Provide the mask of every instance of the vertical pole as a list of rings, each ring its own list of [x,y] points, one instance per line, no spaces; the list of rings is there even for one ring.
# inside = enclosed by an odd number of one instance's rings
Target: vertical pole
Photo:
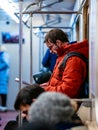
[[[22,0],[20,0],[19,3],[19,13],[20,11],[19,15],[20,13],[19,22],[19,91],[20,91],[22,84]],[[19,123],[18,121],[20,127],[22,123],[21,112],[19,114]]]
[[[39,58],[40,56],[39,63],[39,71],[43,68],[42,64],[42,60],[44,55],[44,46],[42,38],[43,38],[42,28],[39,28],[39,33],[38,31],[39,39]]]
[[[41,47],[41,28],[38,29],[39,33],[38,31],[39,41],[39,72],[41,69],[41,58],[42,60],[41,55],[42,57],[41,53],[42,55],[41,50],[42,50]]]
[[[96,72],[95,70],[96,74],[96,82],[95,95],[95,106],[96,120],[98,126],[98,62],[97,58],[98,54],[98,49],[97,51],[98,47],[98,22],[97,24],[98,20],[98,0],[96,1],[95,2],[96,8],[95,12],[92,12],[96,14],[96,20],[95,18],[96,21],[95,26],[96,24],[95,29],[96,29],[95,34],[95,38],[96,42],[94,43],[95,45],[95,54],[96,58],[95,62],[96,66]],[[91,1],[93,2],[95,1]],[[93,4],[94,4],[95,3],[93,3]],[[93,24],[94,24],[94,23],[93,22]]]
[[[33,58],[32,60],[33,56],[32,55],[32,12],[30,15],[30,84],[34,83],[33,82],[32,79],[33,81],[32,75],[33,71],[32,67],[33,69],[32,62]]]
[[[42,62],[44,55],[44,42],[43,37],[44,39],[44,35],[41,31],[41,40],[42,52],[41,51],[42,56],[41,60],[41,64],[42,66]],[[43,66],[42,67],[43,69]]]
[[[44,45],[43,36],[41,37],[42,39],[41,43],[42,41],[42,58],[43,60],[44,52]]]
[[[93,105],[91,109],[93,109],[94,110],[95,108],[95,114],[94,112],[95,116],[95,117],[93,116],[93,112],[91,112],[92,116],[91,114],[92,117],[96,118],[96,121],[98,125],[98,77],[97,79],[98,75],[98,59],[97,61],[98,53],[98,49],[97,51],[98,45],[98,27],[97,23],[98,15],[97,16],[98,12],[98,1],[94,0],[90,0],[89,9],[89,28],[90,26],[89,31],[89,82],[90,86],[89,90],[90,94],[90,98],[93,98],[92,95],[94,95],[94,99],[95,99]],[[92,119],[93,121],[93,118]]]

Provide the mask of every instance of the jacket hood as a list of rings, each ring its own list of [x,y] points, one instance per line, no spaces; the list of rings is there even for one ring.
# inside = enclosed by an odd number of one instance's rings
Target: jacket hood
[[[57,54],[58,52],[58,56],[66,55],[67,53],[73,51],[82,53],[86,58],[88,58],[89,52],[88,40],[85,40],[81,42],[78,42],[71,44],[70,43],[62,45],[60,49],[59,47]]]

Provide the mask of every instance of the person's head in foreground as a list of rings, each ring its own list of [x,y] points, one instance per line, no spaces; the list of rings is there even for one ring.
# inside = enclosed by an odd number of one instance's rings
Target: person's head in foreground
[[[37,84],[32,84],[34,85],[30,85],[25,87],[21,89],[17,95],[14,105],[15,110],[20,110],[22,113],[22,117],[27,118],[29,107],[30,109],[30,106],[41,93],[45,91],[43,88],[42,88]]]
[[[70,98],[66,95],[58,92],[46,92],[42,94],[37,98],[37,99],[31,106],[28,113],[28,118],[29,122],[37,121],[42,122],[48,123],[50,124],[54,124],[65,121],[65,122],[69,122],[71,119],[71,118],[75,111],[74,110],[73,106],[72,106]]]

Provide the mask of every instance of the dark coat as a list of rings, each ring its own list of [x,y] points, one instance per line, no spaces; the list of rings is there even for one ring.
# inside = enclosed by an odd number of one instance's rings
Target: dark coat
[[[56,62],[57,56],[56,54],[50,53],[50,50],[48,48],[44,56],[42,61],[42,65],[47,68],[52,72],[54,68]]]

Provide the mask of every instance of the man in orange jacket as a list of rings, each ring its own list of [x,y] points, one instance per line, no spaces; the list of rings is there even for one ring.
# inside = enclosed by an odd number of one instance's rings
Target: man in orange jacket
[[[47,46],[50,50],[50,52],[55,53],[59,56],[58,57],[56,61],[55,67],[54,68],[53,73],[49,81],[49,82],[39,85],[42,87],[47,91],[52,91],[61,92],[66,94],[70,97],[72,98],[76,98],[79,97],[79,94],[81,90],[81,88],[86,77],[86,73],[87,73],[86,69],[86,64],[82,59],[77,56],[73,56],[69,58],[68,59],[66,65],[66,66],[63,71],[61,71],[59,70],[59,66],[63,60],[67,53],[72,52],[70,51],[78,52],[82,54],[83,54],[87,59],[89,55],[89,51],[88,42],[89,41],[85,40],[81,42],[77,42],[72,44],[69,43],[68,37],[66,33],[59,29],[52,29],[46,34],[45,38],[45,42]]]

